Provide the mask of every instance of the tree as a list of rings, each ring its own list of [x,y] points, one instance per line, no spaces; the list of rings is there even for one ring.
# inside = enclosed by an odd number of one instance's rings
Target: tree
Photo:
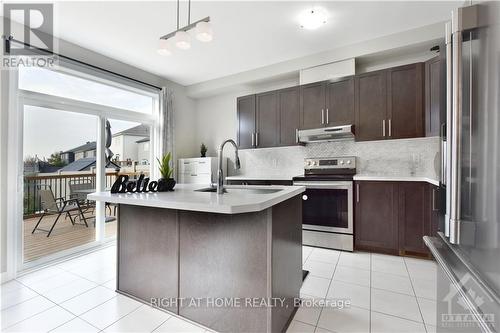
[[[48,163],[51,165],[58,167],[62,167],[66,165],[65,161],[62,160],[60,152],[54,152],[56,153],[52,153],[50,157],[48,159]]]

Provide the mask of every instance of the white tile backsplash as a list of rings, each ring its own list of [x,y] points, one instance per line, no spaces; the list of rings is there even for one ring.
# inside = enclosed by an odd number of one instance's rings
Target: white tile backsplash
[[[417,176],[438,179],[440,163],[439,148],[440,137],[426,138],[393,140],[362,142],[347,141],[314,143],[302,147],[298,146],[275,148],[240,150],[241,170],[234,170],[232,162],[228,169],[228,173],[234,176],[238,175],[255,177],[278,176],[288,176],[292,177],[303,173],[303,159],[309,157],[357,156],[357,171],[358,175],[377,176]]]

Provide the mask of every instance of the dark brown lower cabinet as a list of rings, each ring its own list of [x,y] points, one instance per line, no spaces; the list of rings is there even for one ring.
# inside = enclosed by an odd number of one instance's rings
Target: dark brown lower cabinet
[[[355,249],[392,254],[424,256],[429,254],[428,250],[423,241],[423,235],[434,235],[437,231],[439,215],[439,192],[437,187],[424,182],[395,182],[373,181],[356,181],[355,231]]]
[[[399,225],[399,247],[401,254],[422,253],[427,253],[426,247],[423,241],[422,236],[430,234],[430,210],[428,198],[430,189],[427,183],[415,182],[402,182],[398,184],[399,190],[399,205],[398,209]]]
[[[355,197],[356,197],[354,234],[355,236],[355,248],[358,250],[363,250],[379,252],[391,254],[398,254],[398,219],[397,215],[398,197],[398,184],[394,182],[358,181],[355,187]]]

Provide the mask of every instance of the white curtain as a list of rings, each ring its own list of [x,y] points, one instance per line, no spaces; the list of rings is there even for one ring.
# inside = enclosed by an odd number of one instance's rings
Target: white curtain
[[[174,127],[173,112],[174,114],[173,105],[173,91],[167,87],[163,87],[160,96],[160,101],[159,106],[160,106],[159,129],[159,155],[162,156],[170,151],[172,154],[172,159],[174,164],[175,159],[174,142]],[[172,165],[175,171],[175,165]]]

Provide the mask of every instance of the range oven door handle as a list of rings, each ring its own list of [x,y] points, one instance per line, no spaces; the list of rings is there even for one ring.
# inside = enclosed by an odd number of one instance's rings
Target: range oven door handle
[[[307,190],[308,189],[335,189],[352,190],[353,186],[352,182],[348,181],[326,182],[328,181],[319,181],[317,182],[294,182],[293,185],[296,186],[305,186]]]

